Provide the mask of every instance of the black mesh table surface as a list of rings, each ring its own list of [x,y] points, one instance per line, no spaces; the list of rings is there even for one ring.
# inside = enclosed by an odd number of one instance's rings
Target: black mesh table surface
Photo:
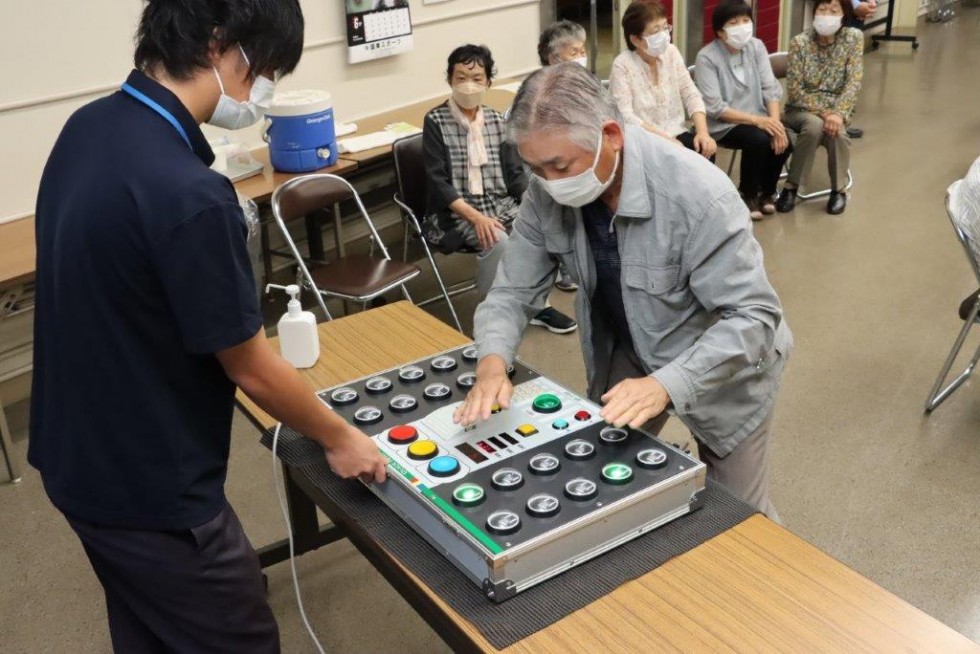
[[[527,590],[500,604],[490,601],[481,590],[443,557],[409,526],[359,482],[338,479],[329,469],[320,446],[285,427],[279,437],[277,455],[305,485],[316,489],[320,505],[328,515],[341,514],[425,583],[432,591],[474,625],[494,647],[502,649],[542,629],[611,592],[624,583],[643,575],[747,519],[756,510],[709,480],[703,495],[704,503],[700,510],[675,520],[619,547]],[[269,430],[262,436],[262,443],[271,448],[273,431]],[[334,505],[324,508],[323,499]]]

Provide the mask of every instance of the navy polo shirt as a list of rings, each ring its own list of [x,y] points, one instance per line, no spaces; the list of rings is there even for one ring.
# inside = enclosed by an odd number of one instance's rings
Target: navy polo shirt
[[[235,388],[213,354],[251,339],[262,325],[246,243],[247,228],[232,184],[208,167],[215,158],[193,117],[173,93],[136,70],[127,83],[171,113],[183,128],[191,145],[170,122],[142,102],[121,91],[82,107],[67,120],[43,171],[36,209],[37,260],[33,388],[28,459],[40,472],[47,492],[55,506],[76,519],[109,526],[148,529],[186,529],[206,522],[222,509]]]

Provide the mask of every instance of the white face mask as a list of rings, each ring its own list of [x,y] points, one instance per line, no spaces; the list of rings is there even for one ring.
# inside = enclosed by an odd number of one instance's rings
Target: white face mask
[[[578,64],[584,68],[588,68],[588,56],[584,56],[580,57],[570,60],[570,61]]]
[[[660,57],[665,53],[667,48],[670,43],[670,33],[665,30],[661,30],[660,32],[644,37],[646,48],[646,55],[653,57]]]
[[[614,167],[609,177],[605,182],[601,182],[595,174],[595,169],[599,161],[602,143],[602,132],[600,132],[596,155],[592,166],[580,174],[570,177],[553,180],[549,180],[539,177],[538,178],[548,194],[559,204],[572,207],[581,207],[594,201],[610,187],[617,173],[620,153],[616,152]]]
[[[481,105],[485,94],[487,90],[486,86],[470,81],[468,81],[452,86],[452,96],[457,105],[463,109],[470,110],[474,109]]]
[[[254,124],[259,120],[271,103],[275,89],[275,83],[267,78],[259,75],[253,82],[248,101],[240,102],[225,93],[224,87],[217,69],[213,68],[221,93],[217,105],[211,117],[207,122],[212,126],[228,129],[241,129]],[[243,50],[239,48],[246,65],[250,65],[248,59]]]
[[[836,33],[840,28],[842,24],[842,17],[830,15],[816,15],[813,20],[813,26],[818,35],[829,36]]]
[[[753,32],[753,22],[749,22],[736,25],[725,29],[726,39],[726,43],[733,48],[740,50],[746,46],[752,38]]]

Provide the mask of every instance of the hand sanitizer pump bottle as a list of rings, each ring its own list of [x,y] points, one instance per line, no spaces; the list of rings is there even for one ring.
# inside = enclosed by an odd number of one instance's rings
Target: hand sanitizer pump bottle
[[[275,285],[267,285],[267,293],[270,288],[280,288],[290,295],[287,310],[278,323],[278,334],[282,357],[296,368],[302,369],[314,366],[319,357],[319,340],[315,315],[311,312],[302,310],[299,299],[300,287],[294,284],[283,287]]]

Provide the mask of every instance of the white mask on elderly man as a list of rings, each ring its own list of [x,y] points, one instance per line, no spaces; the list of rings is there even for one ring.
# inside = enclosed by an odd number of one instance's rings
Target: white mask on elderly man
[[[842,17],[833,15],[816,15],[813,20],[813,26],[818,35],[825,36],[829,36],[835,34],[840,28],[842,24]]]
[[[585,56],[580,57],[569,60],[570,61],[578,64],[584,68],[588,69],[588,58],[589,57]]]
[[[726,43],[737,50],[741,50],[748,44],[752,37],[753,33],[753,22],[747,22],[725,28],[726,38]]]
[[[217,69],[212,67],[217,80],[221,94],[215,109],[207,123],[213,126],[232,130],[245,128],[254,124],[259,120],[271,103],[275,89],[275,82],[263,76],[257,76],[253,83],[248,101],[240,102],[225,93],[224,87]],[[248,59],[243,50],[238,46],[246,65],[250,65]]]
[[[476,82],[468,81],[457,84],[452,87],[452,96],[457,105],[463,109],[467,110],[471,110],[479,107],[482,103],[487,87]]]
[[[600,131],[596,154],[593,164],[590,168],[575,176],[553,180],[549,180],[539,177],[538,178],[548,194],[559,204],[572,207],[581,207],[594,201],[611,185],[617,173],[619,161],[619,152],[616,152],[614,167],[609,177],[605,182],[601,182],[596,175],[595,170],[600,158],[602,143],[602,132]]]
[[[660,57],[665,53],[670,42],[670,33],[664,28],[661,32],[644,37],[646,48],[646,55],[653,57]]]

